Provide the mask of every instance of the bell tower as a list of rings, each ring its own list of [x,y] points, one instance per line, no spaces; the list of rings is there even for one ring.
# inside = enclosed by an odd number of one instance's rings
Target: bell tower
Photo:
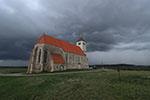
[[[80,38],[79,39],[76,43],[76,45],[80,47],[85,54],[86,54],[86,42],[83,38],[83,34],[80,34]]]

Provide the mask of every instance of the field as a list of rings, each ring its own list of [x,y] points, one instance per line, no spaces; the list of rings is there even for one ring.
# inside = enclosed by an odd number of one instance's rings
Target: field
[[[99,71],[95,72],[78,73],[66,74],[48,75],[42,76],[26,76],[28,77],[22,76],[18,77],[4,76],[0,76],[0,100],[150,100],[150,71],[125,71],[121,70],[121,76],[120,80],[118,77],[118,73],[114,70],[103,69],[99,69],[97,70]]]
[[[26,73],[27,72],[27,68],[3,68],[5,67],[1,68],[0,66],[0,73],[7,74],[20,73]]]

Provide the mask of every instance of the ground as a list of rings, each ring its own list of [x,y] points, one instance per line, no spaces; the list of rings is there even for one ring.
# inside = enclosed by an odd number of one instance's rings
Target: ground
[[[52,74],[40,76],[37,73],[37,76],[0,76],[0,96],[1,100],[149,100],[150,98],[150,71],[125,71],[121,70],[121,77],[119,80],[118,75],[118,74],[116,70],[99,69],[96,71],[89,71],[77,73],[73,73],[65,74],[61,73],[53,75]]]

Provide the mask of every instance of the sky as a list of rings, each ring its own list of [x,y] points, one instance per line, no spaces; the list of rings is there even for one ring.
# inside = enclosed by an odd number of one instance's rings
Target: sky
[[[87,52],[89,64],[120,64],[122,63],[131,64],[150,65],[150,4],[150,0],[0,0],[0,66],[11,66],[28,65],[30,54],[35,42],[38,40],[43,33],[66,41],[74,44],[79,38],[80,34],[82,34],[87,43]]]

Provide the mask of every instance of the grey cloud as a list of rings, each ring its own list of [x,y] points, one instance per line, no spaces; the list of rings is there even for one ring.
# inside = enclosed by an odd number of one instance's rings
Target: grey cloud
[[[150,60],[150,50],[135,51],[137,52],[133,51],[135,50],[130,49],[128,50],[121,50],[123,51],[117,50],[111,50],[107,52],[102,52],[96,51],[98,52],[92,52],[88,53],[89,63],[92,64],[103,64],[101,63],[106,64],[121,64],[125,63],[129,64],[150,65],[149,58]]]
[[[146,47],[150,42],[149,38],[150,38],[149,32],[150,22],[149,17],[150,19],[150,5],[149,7],[150,1],[148,0],[76,0],[72,1],[68,0],[59,0],[55,1],[51,0],[23,0],[19,1],[15,0],[2,0],[0,3],[0,46],[1,44],[0,51],[0,59],[20,59],[27,60],[29,56],[29,53],[34,44],[43,32],[47,33],[47,34],[67,41],[73,43],[79,38],[79,34],[83,33],[85,39],[87,43],[88,52],[101,51],[108,51],[114,49],[124,49],[141,50],[150,49]],[[122,46],[116,48],[116,46],[128,44],[135,44],[140,43],[142,44],[147,43],[147,45],[137,45],[131,45],[130,47]]]
[[[31,50],[32,47],[33,49],[33,44],[34,44],[36,40],[32,37],[26,37],[14,38],[10,38],[2,37],[4,38],[0,38],[1,42],[0,51],[0,59],[6,60],[9,59],[17,60],[21,59],[24,60],[29,59],[29,55]]]

